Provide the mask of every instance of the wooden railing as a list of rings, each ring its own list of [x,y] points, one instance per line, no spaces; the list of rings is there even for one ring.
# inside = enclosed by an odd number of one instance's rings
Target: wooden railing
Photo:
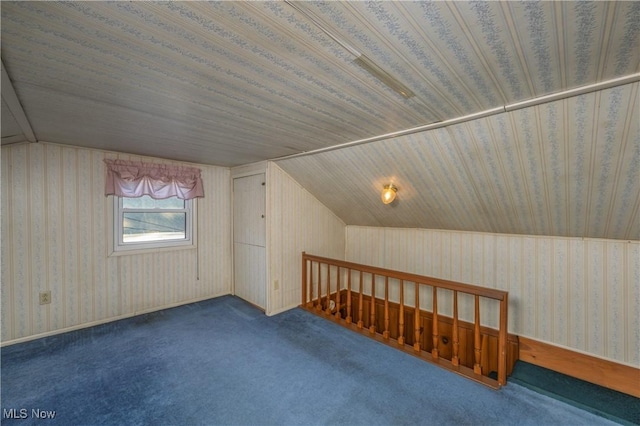
[[[311,255],[302,252],[302,308],[333,320],[347,327],[492,387],[497,388],[506,384],[508,343],[507,324],[508,293],[504,291],[391,270]],[[493,301],[499,305],[498,331],[481,325],[480,300]],[[459,293],[470,295],[473,301],[473,323],[459,319]],[[451,317],[440,314],[443,306],[438,300],[439,289],[442,296],[448,292],[452,296]],[[497,379],[489,377],[488,357],[490,353],[496,354]],[[424,300],[429,298],[423,293],[429,290],[432,312],[420,310],[421,293]],[[384,283],[384,299],[377,298],[376,286]],[[497,336],[496,348],[489,347],[491,336]],[[398,301],[390,301],[390,289]],[[411,297],[411,287],[413,287],[413,300],[405,300]],[[467,343],[470,339],[473,343],[471,349]],[[365,282],[370,291],[366,295]],[[472,352],[471,356],[464,355]]]

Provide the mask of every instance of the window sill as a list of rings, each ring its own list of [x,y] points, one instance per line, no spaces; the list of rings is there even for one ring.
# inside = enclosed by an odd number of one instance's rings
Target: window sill
[[[112,249],[108,256],[109,257],[115,257],[131,255],[136,255],[156,253],[163,252],[169,252],[183,250],[193,250],[197,249],[197,244],[190,245],[180,245],[169,247],[147,248],[116,251]]]

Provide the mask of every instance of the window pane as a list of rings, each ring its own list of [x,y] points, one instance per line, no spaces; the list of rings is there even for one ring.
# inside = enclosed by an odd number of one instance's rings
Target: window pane
[[[144,242],[149,241],[182,240],[186,238],[186,213],[150,213],[124,213],[123,222],[123,242]]]
[[[185,204],[184,200],[178,199],[177,197],[173,197],[166,199],[160,200],[156,200],[146,195],[138,198],[123,198],[123,208],[148,209],[160,208],[163,209],[183,209]]]

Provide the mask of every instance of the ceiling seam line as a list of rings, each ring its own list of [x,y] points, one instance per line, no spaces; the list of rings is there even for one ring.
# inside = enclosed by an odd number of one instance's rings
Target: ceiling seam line
[[[475,113],[464,116],[390,133],[367,138],[310,151],[303,152],[286,156],[273,158],[269,161],[277,161],[326,152],[373,142],[384,140],[416,133],[450,126],[451,125],[464,123],[475,119],[487,117],[503,113],[540,105],[581,95],[595,92],[637,82],[640,81],[640,73],[635,73],[629,75],[609,80],[534,98],[524,101],[509,104]]]
[[[2,93],[2,98],[13,115],[15,120],[22,131],[27,141],[32,142],[38,142],[38,140],[34,133],[33,128],[26,115],[23,107],[18,97],[12,82],[5,67],[3,62],[0,61]]]

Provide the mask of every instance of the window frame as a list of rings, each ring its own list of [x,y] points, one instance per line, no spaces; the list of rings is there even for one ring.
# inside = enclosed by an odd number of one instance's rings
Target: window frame
[[[184,200],[184,209],[163,209],[123,208],[123,199],[127,197],[112,196],[113,202],[113,255],[128,254],[152,251],[164,250],[187,249],[197,247],[196,233],[197,213],[197,203],[196,199],[190,200]],[[185,213],[185,239],[177,239],[154,241],[132,242],[124,242],[124,213],[160,213],[158,212],[175,213]]]

